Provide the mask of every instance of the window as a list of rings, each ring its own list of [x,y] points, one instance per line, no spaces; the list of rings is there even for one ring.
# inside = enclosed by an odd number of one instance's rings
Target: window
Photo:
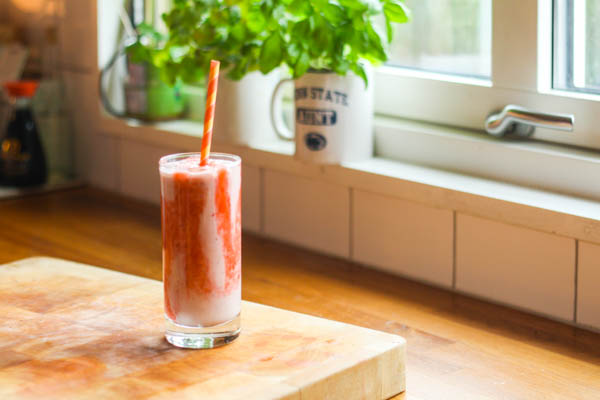
[[[491,70],[491,0],[407,0],[406,3],[414,15],[411,23],[397,26],[394,40],[391,46],[391,55],[388,65],[408,67],[424,70],[489,79]]]
[[[580,0],[574,1],[554,0],[554,45],[553,88],[573,91],[600,94],[600,0]]]
[[[415,25],[401,28],[407,30],[408,43],[404,43],[400,29],[391,62],[377,71],[376,92],[376,110],[379,114],[483,131],[486,117],[510,103],[541,112],[571,114],[576,118],[573,132],[565,132],[537,128],[533,137],[540,140],[600,149],[600,130],[595,116],[600,114],[599,90],[600,74],[596,71],[600,66],[600,0],[511,0],[491,1],[489,9],[485,0],[414,0],[414,12],[422,14],[414,17]],[[482,69],[486,62],[485,27],[491,25],[489,74],[470,71],[461,66],[454,53],[445,50],[439,58],[430,48],[432,41],[437,45],[446,41],[461,41],[458,28],[443,33],[436,33],[443,21],[451,20],[468,15],[470,28],[465,30],[477,46],[471,45],[470,52],[474,60],[470,68]],[[410,41],[410,29],[420,30],[419,39]],[[490,15],[491,23],[485,21],[486,15]],[[429,18],[424,23],[418,18]],[[419,24],[430,28],[418,28]]]

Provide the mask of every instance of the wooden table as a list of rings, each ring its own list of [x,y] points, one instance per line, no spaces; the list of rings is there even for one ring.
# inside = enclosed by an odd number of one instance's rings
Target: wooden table
[[[404,336],[408,341],[407,391],[397,399],[494,399],[528,399],[539,398],[600,399],[600,335],[551,321],[363,268],[349,263],[246,234],[243,245],[243,297],[247,300],[354,324]],[[60,257],[155,279],[161,278],[160,221],[158,208],[92,189],[79,189],[0,202],[0,264],[35,255]]]

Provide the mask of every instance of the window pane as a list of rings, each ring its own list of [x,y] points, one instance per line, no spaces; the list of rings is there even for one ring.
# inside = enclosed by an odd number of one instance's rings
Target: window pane
[[[553,79],[555,88],[573,91],[600,93],[600,0],[554,0],[554,60]]]
[[[395,26],[395,37],[392,43],[389,65],[399,66],[452,74],[489,78],[491,69],[491,0],[406,0],[407,6],[411,9],[413,17],[411,23]]]

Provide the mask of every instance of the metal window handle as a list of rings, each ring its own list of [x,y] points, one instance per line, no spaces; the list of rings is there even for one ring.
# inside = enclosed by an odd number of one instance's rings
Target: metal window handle
[[[528,137],[532,135],[536,127],[553,129],[564,131],[573,131],[574,117],[572,114],[551,114],[532,111],[522,107],[514,105],[507,105],[501,112],[492,114],[486,119],[485,126],[486,132],[494,136],[500,137],[510,133],[514,134],[521,137]]]

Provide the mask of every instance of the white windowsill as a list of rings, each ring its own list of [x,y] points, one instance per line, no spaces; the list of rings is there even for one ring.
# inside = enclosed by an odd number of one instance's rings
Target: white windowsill
[[[512,183],[502,182],[496,179],[448,171],[435,166],[424,166],[413,164],[420,161],[408,158],[411,162],[400,161],[381,157],[341,165],[323,166],[304,163],[294,159],[294,144],[276,139],[253,148],[221,143],[215,137],[214,150],[239,154],[247,165],[279,171],[416,202],[538,230],[600,244],[600,203],[580,197]],[[441,138],[442,152],[459,142],[480,152],[488,146],[495,146],[503,151],[535,157],[537,162],[545,157],[548,163],[565,162],[568,167],[564,174],[576,176],[573,166],[579,166],[584,171],[598,170],[593,176],[600,176],[600,158],[592,152],[537,143],[502,142],[477,134],[458,135],[452,128],[429,127],[428,132],[424,133],[425,125],[401,122],[386,118],[376,118],[377,142],[385,142],[389,145],[399,138],[389,138],[390,130],[396,129],[395,135],[407,133],[408,137],[399,140],[406,146],[405,151],[413,151],[416,143],[410,141],[410,136],[428,134],[430,139]],[[201,124],[196,122],[178,121],[145,126],[141,130],[139,124],[104,118],[102,125],[104,134],[115,135],[127,140],[140,141],[187,151],[200,148],[200,136]],[[590,192],[600,193],[600,184]]]
[[[600,176],[600,151],[568,147],[544,142],[500,139],[475,131],[382,117],[378,119],[376,129],[375,153],[380,157],[441,169],[498,181],[508,182],[525,187],[566,194],[577,197],[600,200],[600,187],[594,177]]]

